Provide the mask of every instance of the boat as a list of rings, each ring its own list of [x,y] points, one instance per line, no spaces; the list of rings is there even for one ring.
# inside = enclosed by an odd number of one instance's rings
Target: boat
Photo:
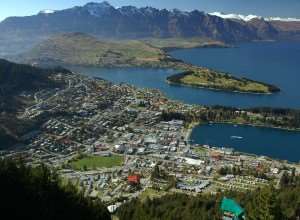
[[[239,136],[231,136],[231,139],[243,139],[243,137]]]

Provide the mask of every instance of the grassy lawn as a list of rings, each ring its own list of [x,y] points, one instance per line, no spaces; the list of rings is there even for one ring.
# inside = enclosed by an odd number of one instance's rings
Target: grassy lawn
[[[73,169],[78,170],[82,170],[87,169],[87,170],[91,169],[104,168],[111,168],[116,166],[120,166],[123,164],[124,160],[125,159],[121,156],[118,156],[114,155],[110,157],[92,156],[86,157],[82,159],[75,161],[71,162],[71,165]]]
[[[206,148],[202,147],[196,147],[198,148],[194,148],[193,151],[196,153],[202,154],[207,152],[208,150]]]

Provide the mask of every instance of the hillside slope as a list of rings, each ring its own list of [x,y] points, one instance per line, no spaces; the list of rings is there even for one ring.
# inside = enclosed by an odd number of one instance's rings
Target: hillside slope
[[[1,185],[0,190],[1,196],[0,200],[1,206],[2,216],[9,216],[8,219],[13,219],[48,220],[68,219],[79,220],[87,219],[92,220],[111,220],[110,215],[104,205],[100,201],[94,202],[84,196],[76,190],[75,186],[69,184],[66,186],[62,185],[60,178],[47,168],[44,166],[33,168],[27,168],[22,164],[16,162],[0,160],[0,179]]]
[[[102,41],[92,36],[81,33],[71,33],[59,35],[42,42],[31,50],[22,54],[18,60],[26,63],[51,64],[84,65],[111,66],[127,66],[136,65],[136,66],[154,63],[159,61],[164,55],[163,51],[150,46],[140,41],[135,40],[123,41]]]
[[[63,87],[64,83],[53,79],[53,75],[60,73],[71,73],[64,69],[43,69],[26,65],[12,63],[5,60],[0,60],[0,149],[10,147],[19,141],[19,137],[29,131],[33,130],[38,121],[26,121],[18,119],[17,114],[27,106],[34,103],[34,93],[41,90],[54,90],[52,89]]]
[[[60,87],[62,85],[57,82],[51,79],[51,75],[60,71],[67,71],[62,69],[43,69],[27,65],[17,64],[1,59],[0,60],[0,112],[4,111],[13,112],[22,106],[26,100],[26,96],[21,96],[25,98],[20,97],[21,93],[26,92],[32,92],[37,91],[43,89]]]

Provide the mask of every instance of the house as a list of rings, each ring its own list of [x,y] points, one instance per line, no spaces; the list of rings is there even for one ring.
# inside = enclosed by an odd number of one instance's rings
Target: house
[[[245,219],[245,210],[235,201],[231,199],[224,197],[221,203],[221,207],[220,208],[222,212],[223,216],[222,220],[241,220]]]

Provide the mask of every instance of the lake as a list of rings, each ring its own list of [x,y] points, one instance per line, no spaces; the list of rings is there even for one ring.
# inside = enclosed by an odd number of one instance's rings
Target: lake
[[[265,128],[261,127],[243,126],[240,125],[236,126],[228,124],[207,124],[205,125],[201,125],[194,128],[190,138],[194,143],[219,147],[232,147],[237,151],[249,153],[258,155],[267,156],[277,159],[288,160],[294,162],[300,162],[300,133],[298,132],[282,131],[284,130]]]
[[[155,88],[159,89],[170,98],[178,100],[190,104],[219,105],[241,107],[251,107],[262,106],[292,108],[300,108],[300,43],[258,42],[260,43],[251,43],[241,44],[234,48],[202,48],[178,50],[170,52],[174,57],[196,65],[204,66],[223,71],[232,73],[234,75],[247,77],[252,79],[259,80],[279,86],[282,90],[280,93],[269,95],[244,94],[200,89],[189,87],[168,85],[165,81],[166,77],[175,73],[175,71],[167,69],[121,68],[123,69],[95,68],[72,68],[75,70],[91,76],[101,77],[116,83],[125,82],[139,87],[148,88]]]
[[[197,65],[209,67],[214,69],[232,73],[237,76],[244,76],[252,79],[259,80],[279,86],[282,90],[280,93],[271,95],[263,95],[243,94],[200,89],[189,87],[168,85],[165,81],[168,76],[174,74],[175,70],[167,69],[121,68],[117,69],[101,68],[93,68],[77,67],[72,69],[89,76],[100,77],[116,83],[124,82],[143,88],[155,88],[161,90],[167,97],[190,104],[221,105],[240,107],[251,107],[260,106],[300,108],[300,43],[259,42],[255,43],[240,44],[237,48],[205,48],[178,50],[169,52],[175,57]],[[294,161],[300,161],[300,133],[264,128],[258,128],[249,126],[217,125],[205,125],[193,129],[192,138],[196,143],[203,144],[208,144],[227,147],[233,147],[239,151]],[[231,138],[231,136],[243,137],[242,139],[236,138]]]
[[[262,106],[300,108],[300,43],[274,42],[259,42],[255,43],[247,43],[238,45],[234,48],[209,48],[178,50],[170,53],[177,58],[193,64],[208,67],[213,69],[231,73],[236,76],[248,78],[261,81],[279,86],[282,90],[280,93],[271,95],[252,95],[221,93],[207,93],[206,97],[203,101],[204,104],[215,104],[245,107]]]

